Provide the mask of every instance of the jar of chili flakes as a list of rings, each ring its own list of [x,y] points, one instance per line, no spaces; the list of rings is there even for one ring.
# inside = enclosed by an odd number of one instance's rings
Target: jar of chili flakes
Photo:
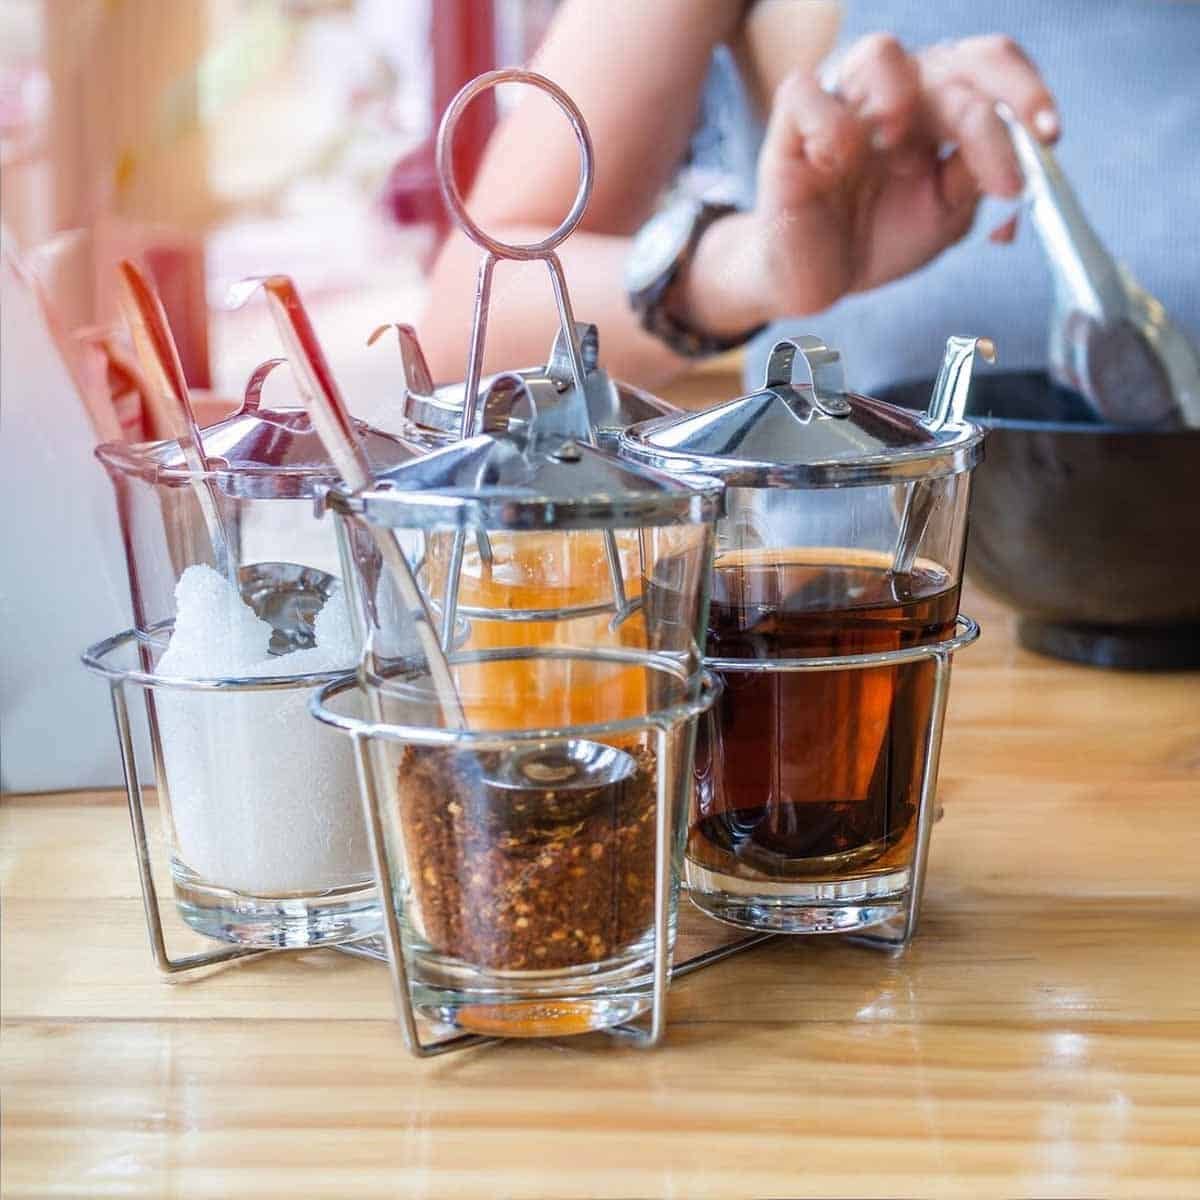
[[[500,432],[468,438],[379,476],[366,492],[330,492],[367,637],[357,690],[370,707],[368,802],[375,804],[407,993],[412,1012],[472,1033],[529,1036],[580,1032],[625,1023],[651,1008],[665,989],[672,947],[696,716],[710,704],[712,683],[702,669],[705,591],[722,491],[710,481],[682,481],[624,461],[562,432],[553,387],[531,399],[529,382],[511,376],[492,384],[537,414]],[[409,547],[428,607],[418,618],[459,633],[447,643],[446,660],[460,712],[448,717],[443,687],[414,649],[413,613],[373,554],[380,527]],[[330,689],[317,715],[352,728],[350,690]],[[469,578],[471,604],[458,604]]]

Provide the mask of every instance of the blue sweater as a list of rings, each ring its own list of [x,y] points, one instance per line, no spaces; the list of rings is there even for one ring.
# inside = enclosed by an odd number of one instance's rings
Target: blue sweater
[[[1007,0],[992,6],[966,0],[844,0],[843,45],[877,29],[895,33],[911,50],[941,40],[994,32],[1010,33],[1034,59],[1058,100],[1064,131],[1057,153],[1101,239],[1194,338],[1200,341],[1200,3],[1193,0]],[[1051,299],[1050,279],[1039,244],[1025,221],[1013,246],[990,244],[987,233],[1014,209],[1012,204],[988,199],[981,206],[975,227],[966,239],[915,274],[865,294],[848,297],[823,314],[779,323],[773,330],[814,332],[845,353],[850,386],[868,392],[892,382],[934,373],[946,334],[986,334],[996,339],[1004,369],[1044,366]],[[693,151],[694,160],[727,173],[743,200],[753,199],[753,168],[762,132],[746,103],[730,57],[722,51],[714,61]],[[749,382],[759,383],[770,331],[752,345],[746,364]]]

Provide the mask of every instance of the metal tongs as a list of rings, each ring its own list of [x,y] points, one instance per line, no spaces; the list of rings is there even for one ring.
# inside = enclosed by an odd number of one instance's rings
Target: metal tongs
[[[1115,423],[1163,426],[1200,426],[1200,354],[1158,301],[1113,259],[1087,220],[1080,203],[1051,151],[1034,139],[1005,104],[997,104],[996,111],[1006,125],[1025,180],[1024,197],[1054,276],[1055,302],[1050,328],[1049,369],[1054,382],[1079,392],[1101,418]]]

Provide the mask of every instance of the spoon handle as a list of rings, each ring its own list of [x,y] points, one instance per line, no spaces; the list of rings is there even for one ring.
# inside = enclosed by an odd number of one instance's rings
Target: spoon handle
[[[952,336],[947,339],[943,361],[936,380],[925,418],[926,426],[935,432],[947,425],[960,423],[965,416],[976,352],[990,363],[996,362],[996,347],[991,338]],[[937,504],[939,490],[929,479],[914,481],[906,498],[893,554],[892,574],[900,580],[912,575],[918,550]]]
[[[236,572],[229,549],[230,543],[221,516],[218,498],[191,401],[179,354],[160,298],[134,263],[124,259],[118,266],[120,308],[130,330],[139,362],[148,384],[147,395],[152,408],[151,415],[157,437],[178,439],[194,484],[195,492],[211,542],[218,572],[237,585]]]
[[[1106,324],[1124,315],[1127,302],[1117,266],[1090,224],[1075,193],[1052,152],[1034,138],[1005,103],[997,103],[996,112],[1006,126],[1025,181],[1024,195],[1030,206],[1030,214],[1054,274],[1056,287],[1068,305]]]
[[[245,280],[230,297],[235,304],[242,302],[260,285],[266,292],[269,308],[295,374],[314,427],[344,482],[355,492],[370,488],[374,482],[368,458],[293,280],[285,275],[273,275],[261,280]],[[448,729],[465,729],[467,724],[460,698],[427,603],[393,530],[369,525],[374,542],[413,620]]]

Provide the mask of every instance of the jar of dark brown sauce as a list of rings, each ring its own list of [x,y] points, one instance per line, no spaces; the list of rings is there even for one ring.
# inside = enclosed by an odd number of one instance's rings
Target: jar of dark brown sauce
[[[919,413],[845,390],[840,355],[812,336],[781,340],[770,355],[763,388],[704,412],[643,422],[622,437],[621,454],[671,473],[714,476],[726,484],[726,516],[719,522],[705,662],[724,680],[724,694],[701,724],[687,842],[686,877],[693,902],[712,916],[735,925],[787,933],[852,932],[888,946],[905,945],[915,930],[926,859],[951,655],[976,635],[974,624],[958,613],[970,477],[982,454],[983,430],[963,417],[975,351],[993,357],[990,341],[952,336],[927,410]]]

